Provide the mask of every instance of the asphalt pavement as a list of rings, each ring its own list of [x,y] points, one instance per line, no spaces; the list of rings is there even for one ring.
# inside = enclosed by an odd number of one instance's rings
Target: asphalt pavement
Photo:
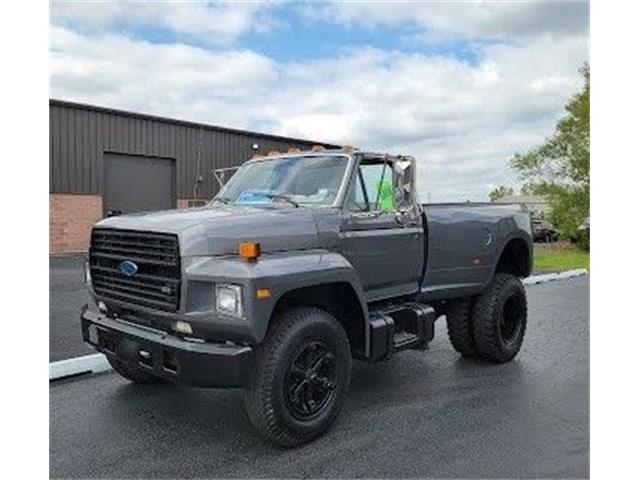
[[[65,255],[63,256],[50,256],[49,309],[50,314],[49,323],[49,361],[56,361],[96,353],[92,349],[84,344],[82,339],[79,316],[81,307],[91,300],[82,278],[83,273],[82,266],[85,257],[81,255]]]
[[[290,451],[268,446],[254,432],[245,414],[240,390],[191,389],[172,385],[134,386],[112,372],[50,384],[50,474],[52,478],[152,478],[255,477],[270,478],[310,477],[427,478],[584,478],[589,477],[589,276],[529,286],[529,325],[522,350],[515,361],[501,366],[460,358],[450,346],[442,319],[437,322],[436,337],[428,352],[402,352],[387,362],[371,365],[355,362],[349,398],[341,416],[327,434],[310,444]]]

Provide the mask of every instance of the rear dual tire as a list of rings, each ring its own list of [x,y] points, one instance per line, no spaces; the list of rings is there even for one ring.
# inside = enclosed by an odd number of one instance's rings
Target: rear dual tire
[[[513,359],[520,350],[526,329],[527,317],[527,302],[525,289],[520,279],[513,275],[498,273],[492,280],[482,295],[473,299],[458,300],[450,302],[446,310],[449,337],[454,348],[466,357],[479,357],[495,363],[504,363]]]
[[[464,357],[473,357],[477,356],[477,351],[473,335],[472,322],[473,299],[468,298],[449,301],[446,307],[447,331],[451,343],[455,350],[459,352]]]

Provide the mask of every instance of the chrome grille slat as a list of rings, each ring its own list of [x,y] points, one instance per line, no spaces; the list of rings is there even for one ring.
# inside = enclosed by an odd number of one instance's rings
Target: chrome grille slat
[[[181,273],[178,240],[176,235],[170,234],[112,229],[97,228],[92,231],[90,254],[90,265],[94,291],[97,295],[108,299],[165,311],[177,311],[179,307],[181,284]],[[126,260],[135,262],[139,270],[132,276],[127,276],[119,270],[119,265]]]
[[[156,249],[163,249],[167,251],[167,253],[173,253],[175,249],[175,245],[163,243],[165,242],[157,243],[136,241],[118,239],[118,237],[103,237],[101,238],[94,238],[94,246],[98,247],[101,246],[107,246],[111,248],[118,246],[147,249],[152,246]]]
[[[100,289],[118,292],[125,294],[142,298],[148,296],[152,298],[158,299],[160,301],[165,302],[169,299],[171,299],[171,295],[165,294],[161,292],[157,292],[145,290],[143,291],[127,285],[121,284],[115,284],[102,281],[104,280],[100,280],[96,282]],[[140,295],[140,293],[144,293],[144,295]]]
[[[175,279],[162,277],[158,277],[149,275],[136,274],[135,278],[149,282],[159,282],[166,283],[179,284],[181,280]],[[110,275],[114,274],[118,276],[122,277],[120,271],[116,269],[108,268],[98,266],[94,266],[91,268],[100,273],[104,272],[105,274]],[[92,272],[92,277],[94,275]],[[131,281],[130,279],[127,280]]]
[[[170,250],[162,251],[151,251],[138,244],[125,244],[121,242],[114,242],[111,244],[108,242],[96,242],[93,249],[97,250],[111,252],[115,251],[127,254],[131,253],[139,255],[163,255],[168,257],[176,254],[172,247]]]
[[[173,305],[171,302],[160,301],[142,296],[128,294],[105,288],[103,289],[104,295],[116,300],[122,301],[147,307],[151,306],[163,310],[171,310]]]
[[[113,254],[105,253],[98,251],[93,251],[92,254],[95,257],[100,257],[119,260],[129,260],[133,261],[137,263],[145,263],[153,265],[168,266],[174,266],[176,263],[152,259],[123,254]]]
[[[167,285],[149,285],[138,282],[131,282],[117,279],[115,283],[113,277],[108,277],[98,276],[92,280],[95,285],[99,284],[104,286],[107,288],[114,286],[128,290],[134,293],[139,291],[147,293],[153,296],[160,296],[163,298],[171,294],[172,295],[176,290],[175,286]],[[162,291],[164,287],[170,290],[170,294]]]

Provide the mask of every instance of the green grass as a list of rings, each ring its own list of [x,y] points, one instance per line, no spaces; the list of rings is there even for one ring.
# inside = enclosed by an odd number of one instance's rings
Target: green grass
[[[534,251],[534,270],[543,271],[560,271],[581,268],[589,269],[590,256],[588,252],[581,251],[572,246],[564,248],[543,247],[536,245]]]

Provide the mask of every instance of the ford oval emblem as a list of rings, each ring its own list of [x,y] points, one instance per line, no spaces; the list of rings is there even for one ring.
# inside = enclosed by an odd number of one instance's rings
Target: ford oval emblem
[[[126,261],[121,262],[118,267],[119,271],[126,276],[130,277],[134,275],[135,275],[138,270],[138,268],[137,264],[132,261],[128,260],[124,260]]]

